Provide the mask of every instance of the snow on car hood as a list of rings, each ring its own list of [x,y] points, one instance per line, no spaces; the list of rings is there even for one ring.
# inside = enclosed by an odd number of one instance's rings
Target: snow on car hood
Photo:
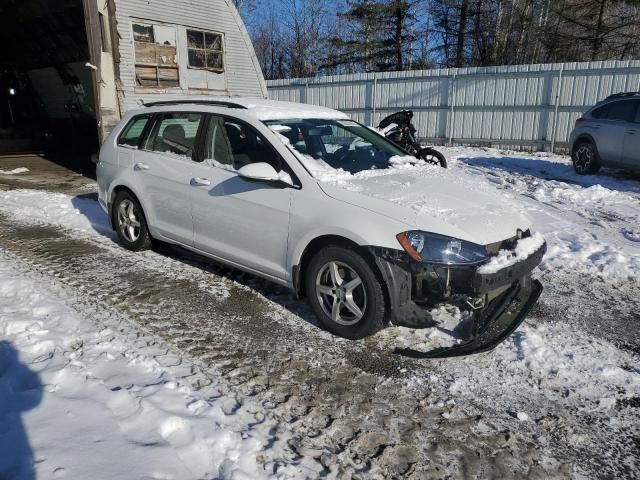
[[[519,229],[524,231],[530,228],[531,222],[515,198],[506,196],[477,176],[468,174],[458,169],[445,169],[429,165],[411,165],[408,160],[415,162],[415,157],[410,159],[396,158],[392,167],[384,170],[373,170],[350,174],[341,170],[334,170],[314,173],[322,189],[330,197],[371,210],[406,223],[409,228],[446,235],[484,245],[514,237]]]

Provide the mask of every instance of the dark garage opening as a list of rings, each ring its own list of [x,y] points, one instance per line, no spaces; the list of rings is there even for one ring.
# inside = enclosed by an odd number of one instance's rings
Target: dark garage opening
[[[42,152],[49,156],[64,158],[70,161],[85,160],[98,149],[98,142],[92,70],[86,64],[90,57],[85,26],[82,0],[3,0],[0,4],[0,154],[27,152]]]

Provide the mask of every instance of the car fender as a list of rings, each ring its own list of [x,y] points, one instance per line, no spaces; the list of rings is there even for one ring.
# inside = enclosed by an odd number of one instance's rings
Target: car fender
[[[108,212],[110,220],[113,221],[112,214],[113,203],[116,195],[115,191],[120,188],[125,188],[131,191],[138,200],[143,210],[147,225],[153,236],[154,232],[154,227],[153,229],[155,214],[150,203],[147,203],[142,192],[142,187],[124,171],[120,171],[116,176],[109,187],[108,196]]]
[[[573,155],[575,147],[580,141],[587,140],[593,144],[597,154],[597,145],[592,135],[588,133],[579,133],[573,141],[571,145],[571,150],[570,148],[571,155]]]
[[[398,219],[393,219],[359,206],[354,205],[331,198],[319,190],[320,195],[312,205],[306,206],[304,201],[294,201],[292,207],[287,268],[290,272],[296,266],[300,264],[303,254],[311,243],[318,238],[332,236],[342,238],[362,247],[373,246],[395,249],[402,249],[395,235],[411,228],[408,224]]]

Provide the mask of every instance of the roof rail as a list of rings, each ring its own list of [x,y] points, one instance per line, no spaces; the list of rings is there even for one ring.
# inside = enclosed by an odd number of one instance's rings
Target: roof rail
[[[613,94],[607,97],[606,100],[614,98],[619,98],[640,96],[640,92],[623,92],[619,93]]]
[[[219,100],[209,100],[187,99],[181,100],[172,100],[158,101],[146,103],[142,103],[144,107],[149,107],[171,105],[191,104],[204,105],[225,107],[230,108],[243,109],[247,109],[247,107],[243,105],[236,103],[227,101]]]

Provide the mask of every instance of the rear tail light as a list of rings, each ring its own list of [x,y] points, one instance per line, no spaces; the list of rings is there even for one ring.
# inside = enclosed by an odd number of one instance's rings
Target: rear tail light
[[[575,126],[576,128],[581,124],[583,123],[584,119],[581,117],[579,118],[575,121]]]

